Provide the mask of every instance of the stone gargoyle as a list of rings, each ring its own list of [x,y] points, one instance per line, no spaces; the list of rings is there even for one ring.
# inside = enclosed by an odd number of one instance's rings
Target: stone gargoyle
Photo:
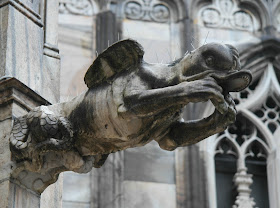
[[[10,139],[10,146],[15,164],[12,175],[15,180],[38,193],[42,192],[48,185],[55,182],[60,172],[71,170],[80,173],[88,172],[94,167],[101,167],[109,154],[129,148],[142,146],[154,139],[162,149],[171,150],[196,143],[209,136],[222,131],[230,124],[235,121],[236,112],[234,103],[228,92],[241,91],[251,83],[251,72],[244,70],[240,70],[239,54],[233,46],[213,43],[204,45],[181,58],[169,64],[154,64],[146,63],[143,59],[144,52],[140,44],[133,40],[128,39],[115,43],[98,56],[88,70],[85,76],[85,82],[89,89],[69,102],[37,107],[24,116],[15,119]],[[182,121],[180,117],[181,109],[189,103],[205,102],[210,100],[215,107],[215,111],[209,117],[193,121]]]

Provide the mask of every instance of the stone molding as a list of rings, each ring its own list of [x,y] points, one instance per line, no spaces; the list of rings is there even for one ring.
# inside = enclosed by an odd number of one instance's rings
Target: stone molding
[[[60,59],[59,51],[58,46],[58,14],[59,10],[58,5],[59,7],[59,2],[56,0],[46,0],[44,7],[44,52],[43,52],[46,56],[57,59]]]
[[[34,23],[40,27],[43,27],[43,25],[41,17],[38,13],[34,11],[34,8],[32,8],[22,1],[18,0],[4,0],[0,2],[0,8],[5,6],[10,5],[14,7],[17,10],[24,15],[29,19],[34,22]],[[39,2],[35,3],[38,4],[38,3]],[[33,4],[35,4],[34,2]]]
[[[57,59],[60,59],[59,50],[57,47],[58,46],[51,45],[47,43],[45,43],[44,46],[44,55]]]

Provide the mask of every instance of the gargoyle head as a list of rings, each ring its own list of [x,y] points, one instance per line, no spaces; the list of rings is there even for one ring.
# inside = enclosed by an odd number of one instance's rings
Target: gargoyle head
[[[252,77],[250,71],[246,70],[241,70],[241,65],[239,59],[239,54],[236,48],[228,44],[209,43],[185,55],[178,64],[180,66],[183,80],[192,81],[204,78],[204,77],[211,76],[216,79],[218,83],[222,86],[225,91],[229,92],[233,92],[240,91],[244,89],[248,86],[251,81]]]

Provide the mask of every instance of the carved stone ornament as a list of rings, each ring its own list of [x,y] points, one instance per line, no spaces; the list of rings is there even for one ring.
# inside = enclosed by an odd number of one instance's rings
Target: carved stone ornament
[[[253,17],[246,11],[239,8],[238,7],[236,2],[232,0],[214,0],[212,4],[202,8],[200,11],[201,16],[203,23],[206,27],[223,28],[252,31],[254,30]]]
[[[253,198],[250,197],[250,194],[252,190],[249,188],[250,186],[253,182],[252,177],[254,177],[250,174],[247,174],[246,169],[246,168],[244,169],[240,169],[235,175],[233,180],[237,188],[238,194],[235,201],[235,205],[233,205],[233,208],[253,208],[256,203],[255,203]]]
[[[94,10],[93,5],[91,0],[59,0],[59,13],[67,13],[79,15],[91,16],[95,13]]]
[[[163,23],[168,22],[170,18],[170,11],[168,7],[163,3],[159,1],[155,0],[134,0],[132,1],[127,1],[124,6],[124,11],[126,18],[136,20],[151,21]]]
[[[94,167],[101,167],[109,154],[129,148],[142,146],[153,140],[157,141],[162,149],[171,151],[178,147],[194,144],[213,134],[224,131],[227,126],[235,121],[236,112],[234,103],[228,92],[240,91],[247,87],[251,81],[251,72],[244,70],[240,70],[239,54],[233,46],[213,43],[205,45],[187,54],[178,60],[169,64],[147,64],[143,59],[144,52],[141,45],[135,41],[129,39],[115,43],[98,56],[88,70],[85,76],[85,82],[89,89],[69,102],[37,107],[21,118],[15,118],[10,138],[10,146],[16,166],[12,174],[15,180],[33,190],[40,193],[50,184],[55,182],[60,172],[65,171],[74,171],[80,173],[88,172]],[[209,117],[198,120],[182,122],[180,117],[181,109],[190,102],[204,102],[209,100],[212,102],[216,109]]]

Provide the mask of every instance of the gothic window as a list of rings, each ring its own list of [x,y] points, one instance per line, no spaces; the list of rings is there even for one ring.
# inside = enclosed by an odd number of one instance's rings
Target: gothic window
[[[269,149],[268,145],[264,137],[254,124],[245,117],[240,114],[237,117],[237,121],[224,132],[219,135],[216,140],[216,154],[215,159],[217,202],[218,208],[231,207],[238,207],[245,204],[252,208],[255,204],[258,207],[268,207],[268,191],[266,165],[266,160]]]
[[[254,141],[248,148],[246,155],[246,165],[248,173],[252,175],[253,176],[252,178],[253,182],[251,186],[252,191],[251,193],[251,197],[253,197],[255,201],[257,207],[269,207],[268,191],[267,174],[267,155],[265,150],[262,145],[258,142]]]
[[[241,92],[233,94],[238,113],[236,122],[223,132],[204,141],[201,147],[212,156],[213,161],[206,156],[206,162],[210,170],[214,176],[208,173],[209,187],[209,192],[214,192],[216,197],[210,201],[210,208],[229,207],[238,208],[243,206],[251,208],[256,207],[278,207],[277,192],[277,188],[278,184],[277,179],[278,175],[277,168],[279,165],[277,159],[279,152],[277,146],[280,129],[279,127],[280,121],[279,117],[280,113],[280,108],[279,95],[280,89],[279,82],[276,75],[276,70],[272,63],[268,61],[264,61],[263,57],[256,56],[263,61],[259,62],[255,59],[255,63],[259,63],[256,65],[251,65],[251,70],[253,74],[253,82],[248,88]],[[216,185],[212,185],[214,180]]]
[[[231,207],[234,203],[236,197],[236,193],[234,190],[233,178],[235,174],[237,171],[237,160],[236,156],[237,156],[236,152],[233,147],[229,139],[223,138],[219,143],[216,151],[215,160],[216,179],[217,201],[217,206],[218,208],[223,207]]]

